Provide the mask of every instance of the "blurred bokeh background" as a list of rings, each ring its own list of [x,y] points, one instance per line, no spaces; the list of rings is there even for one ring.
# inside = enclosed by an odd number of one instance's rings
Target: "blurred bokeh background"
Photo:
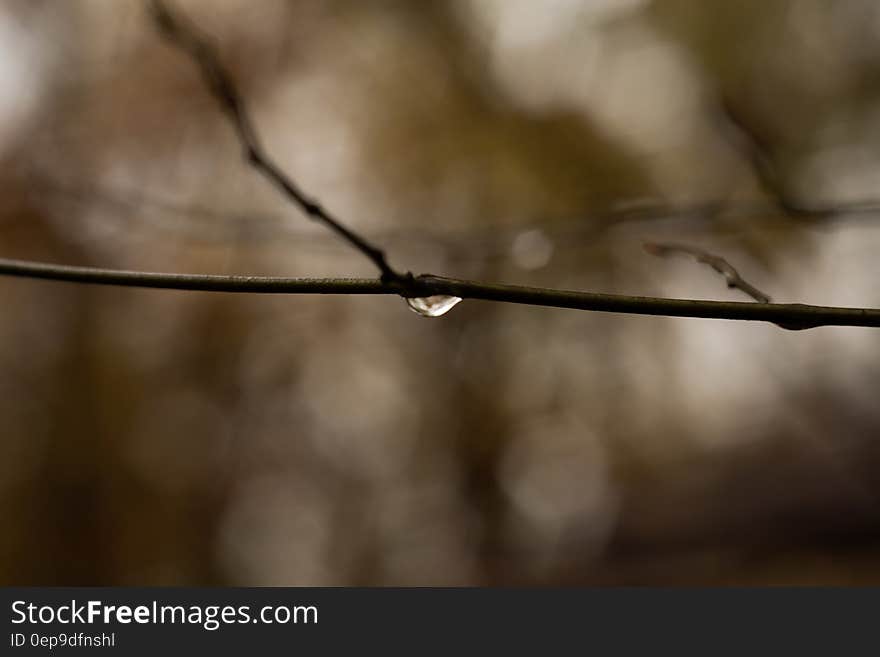
[[[7,584],[294,585],[879,584],[880,565],[880,334],[876,329],[828,328],[793,333],[762,324],[622,316],[466,301],[440,319],[420,318],[394,297],[252,296],[107,288],[0,278],[0,582]],[[880,212],[786,213],[767,188],[723,107],[734,107],[790,197],[804,204],[842,206],[880,198],[880,5],[873,0],[445,0],[174,0],[168,3],[210,35],[245,96],[267,149],[301,185],[356,230],[383,246],[398,269],[483,280],[616,293],[746,300],[709,269],[686,259],[653,259],[640,248],[644,240],[686,242],[722,255],[777,301],[880,307]],[[0,257],[152,271],[312,276],[373,276],[371,263],[290,207],[245,164],[233,132],[189,60],[160,37],[140,0],[0,0]]]

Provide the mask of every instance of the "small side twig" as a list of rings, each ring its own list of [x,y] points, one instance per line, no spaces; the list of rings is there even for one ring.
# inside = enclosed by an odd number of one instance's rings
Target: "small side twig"
[[[650,254],[662,257],[677,254],[692,256],[696,261],[707,265],[724,277],[728,288],[741,290],[759,303],[768,304],[772,302],[770,297],[743,279],[735,268],[723,258],[692,246],[682,244],[666,243],[644,243],[644,250]]]
[[[316,201],[305,194],[299,187],[267,154],[259,139],[255,128],[243,100],[234,83],[232,77],[224,67],[215,51],[194,27],[172,13],[163,0],[149,0],[153,17],[158,28],[172,44],[190,56],[198,66],[209,89],[216,99],[220,107],[230,119],[249,163],[309,217],[325,225],[366,256],[380,270],[382,282],[401,282],[411,279],[411,275],[403,275],[394,270],[388,263],[383,251],[337,220]]]

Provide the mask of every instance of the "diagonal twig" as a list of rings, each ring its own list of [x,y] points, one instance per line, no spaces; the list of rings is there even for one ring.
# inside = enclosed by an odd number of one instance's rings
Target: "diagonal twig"
[[[249,164],[275,186],[310,218],[325,225],[366,256],[380,270],[382,282],[396,281],[401,282],[411,279],[411,274],[401,275],[389,265],[383,251],[344,225],[304,192],[267,154],[259,138],[241,95],[238,91],[229,72],[223,67],[217,54],[205,38],[199,34],[195,27],[173,14],[163,0],[148,0],[156,25],[164,36],[175,46],[190,56],[198,66],[206,84],[221,108],[231,121]]]
[[[735,268],[723,258],[692,246],[672,243],[644,243],[644,250],[650,254],[662,257],[677,254],[692,256],[696,261],[707,265],[724,277],[727,283],[728,288],[738,289],[747,294],[759,303],[767,304],[771,303],[770,297],[743,279]]]

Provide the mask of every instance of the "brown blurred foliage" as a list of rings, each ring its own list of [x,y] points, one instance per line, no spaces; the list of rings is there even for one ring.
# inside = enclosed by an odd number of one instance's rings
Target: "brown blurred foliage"
[[[397,298],[271,297],[118,289],[0,279],[0,386],[0,582],[7,584],[373,585],[520,584],[855,584],[880,582],[879,334],[873,329],[830,328],[794,333],[763,325],[607,315],[466,301],[439,320],[417,317]],[[425,4],[396,0],[176,0],[172,3],[211,36],[245,95],[267,149],[308,192],[387,251],[398,268],[487,280],[646,295],[739,299],[697,263],[646,258],[641,240],[690,242],[722,254],[776,300],[880,307],[876,263],[880,234],[876,216],[799,219],[776,210],[685,216],[675,208],[694,202],[751,203],[763,193],[747,160],[725,134],[719,99],[734,102],[765,142],[786,188],[806,199],[839,202],[867,199],[878,189],[880,10],[872,0],[739,2],[674,0],[458,0]],[[188,60],[160,38],[138,0],[5,0],[0,7],[0,229],[3,257],[142,270],[318,276],[373,275],[370,263],[303,218],[247,167],[231,129]],[[615,221],[621,210],[650,203],[669,208],[640,221]]]

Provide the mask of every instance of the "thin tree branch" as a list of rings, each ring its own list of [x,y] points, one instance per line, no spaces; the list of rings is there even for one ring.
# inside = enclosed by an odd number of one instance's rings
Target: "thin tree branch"
[[[207,40],[200,35],[195,27],[172,14],[163,0],[149,0],[154,19],[159,29],[172,44],[190,56],[198,66],[209,89],[224,112],[230,118],[249,164],[262,175],[313,220],[320,222],[339,235],[373,262],[380,271],[382,281],[405,281],[412,276],[398,273],[388,265],[384,252],[334,218],[317,202],[305,194],[299,187],[267,154],[260,141],[243,99],[227,70],[223,67],[218,56]]]
[[[233,212],[214,209],[196,204],[174,201],[139,190],[60,181],[32,172],[30,184],[38,188],[40,194],[52,194],[74,203],[97,203],[128,212],[136,210],[175,216],[173,227],[180,231],[182,227],[204,231],[206,221],[213,229],[233,232],[239,240],[244,234],[254,239],[273,238],[283,234],[300,239],[315,239],[315,233],[298,231],[293,227],[280,221],[281,217],[271,212]],[[683,204],[659,200],[629,206],[625,205],[569,217],[548,219],[541,227],[562,234],[565,238],[593,239],[606,230],[625,224],[679,222],[707,219],[763,217],[773,216],[779,205],[771,200],[746,200],[707,201]],[[863,200],[828,204],[821,218],[826,219],[826,223],[814,222],[812,227],[820,227],[848,217],[880,218],[880,201]],[[382,237],[383,241],[404,239],[447,240],[461,237],[455,229],[431,227],[403,229],[381,226],[373,233]],[[482,222],[479,227],[468,229],[468,242],[483,241],[492,244],[509,241],[512,236],[535,225],[496,225]],[[207,241],[226,239],[225,235],[201,235]],[[575,239],[568,240],[559,247],[578,246]]]
[[[880,327],[880,309],[840,308],[792,304],[753,303],[671,299],[602,294],[483,283],[425,275],[400,274],[390,267],[383,252],[343,225],[303,192],[265,153],[240,95],[216,54],[196,30],[171,14],[162,0],[148,0],[157,25],[173,44],[189,55],[197,63],[210,90],[231,121],[250,164],[311,218],[325,225],[370,259],[380,271],[379,279],[325,279],[175,274],[109,270],[0,259],[0,275],[118,286],[241,293],[322,294],[354,294],[397,295],[408,299],[443,296],[605,312],[768,322],[793,330],[834,325]],[[743,281],[723,259],[701,253],[702,259],[727,277],[728,283],[752,293],[762,294]]]
[[[673,254],[682,254],[690,256],[699,262],[707,265],[720,274],[726,279],[728,288],[741,290],[758,302],[766,304],[772,303],[770,297],[743,279],[735,268],[722,257],[689,245],[669,243],[644,243],[643,248],[650,254],[662,257]]]
[[[722,96],[720,100],[720,112],[732,143],[742,152],[751,167],[760,186],[763,190],[782,212],[791,217],[805,219],[835,218],[843,214],[874,212],[877,206],[872,202],[848,204],[806,203],[791,194],[778,166],[772,144],[755,126],[746,113],[728,97]]]
[[[82,283],[135,287],[236,293],[396,295],[406,298],[446,295],[462,298],[591,311],[645,315],[771,322],[787,329],[796,330],[825,326],[880,327],[880,309],[826,307],[801,304],[784,304],[690,300],[602,294],[486,283],[423,275],[402,281],[384,281],[380,279],[327,279],[177,274],[111,270],[48,264],[0,258],[0,275]]]

